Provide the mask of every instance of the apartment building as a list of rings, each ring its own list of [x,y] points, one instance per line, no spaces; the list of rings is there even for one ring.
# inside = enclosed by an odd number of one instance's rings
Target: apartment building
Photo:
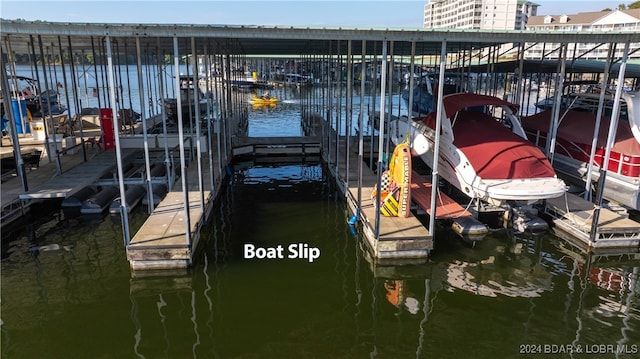
[[[531,16],[525,28],[530,31],[598,32],[604,31],[629,32],[640,33],[640,9],[623,10],[588,12],[573,14]],[[582,43],[567,47],[567,58],[595,59],[602,60],[607,59],[608,47],[598,43]],[[534,59],[547,58],[558,58],[557,44],[546,44],[544,48],[542,44],[538,44],[525,51],[525,58]],[[640,41],[630,44],[630,59],[640,59]],[[622,58],[624,44],[617,44],[615,54],[615,58]]]
[[[524,0],[429,0],[424,9],[424,15],[423,28],[449,28],[472,29],[503,30],[524,30],[529,18],[536,15],[538,5],[530,1]]]

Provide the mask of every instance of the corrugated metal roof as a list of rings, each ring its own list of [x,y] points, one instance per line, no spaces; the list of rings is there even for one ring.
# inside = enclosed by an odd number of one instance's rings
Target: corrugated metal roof
[[[447,40],[447,52],[453,52],[515,42],[548,42],[561,43],[584,42],[621,42],[630,41],[638,35],[621,32],[592,33],[584,34],[576,33],[528,31],[500,31],[445,29],[395,29],[332,28],[199,25],[140,24],[97,24],[2,21],[0,28],[3,47],[9,43],[13,52],[20,53],[31,53],[29,42],[41,39],[44,44],[58,44],[58,36],[65,40],[70,37],[74,51],[91,49],[91,40],[98,46],[107,35],[120,46],[120,51],[127,51],[131,54],[135,53],[135,39],[139,38],[142,49],[158,49],[165,53],[173,53],[173,37],[177,37],[181,54],[191,53],[191,38],[195,38],[198,54],[203,53],[205,44],[209,46],[209,51],[253,55],[292,55],[337,53],[338,46],[342,54],[346,54],[348,41],[352,40],[352,54],[357,55],[362,53],[361,42],[367,41],[366,54],[373,54],[375,45],[377,54],[381,53],[383,40],[394,41],[394,55],[408,56],[411,52],[411,43],[415,41],[417,55],[435,55],[440,53],[442,40]]]
[[[520,65],[520,61],[504,61],[491,64],[484,64],[467,66],[464,70],[467,71],[481,73],[493,72],[498,73],[513,73],[517,72]],[[605,61],[591,60],[579,60],[571,61],[570,59],[566,61],[566,73],[603,73],[605,69]],[[523,73],[556,73],[558,66],[558,60],[523,60]],[[640,78],[640,64],[634,63],[627,63],[625,70],[625,78]],[[611,75],[617,76],[620,69],[620,63],[617,62],[611,65]],[[457,69],[449,69],[453,72]]]

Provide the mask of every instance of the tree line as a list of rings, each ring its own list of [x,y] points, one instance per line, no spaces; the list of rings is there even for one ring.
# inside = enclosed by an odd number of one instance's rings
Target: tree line
[[[74,53],[73,57],[69,56],[68,52],[64,52],[63,56],[57,53],[53,54],[45,54],[45,64],[60,65],[63,63],[66,65],[71,65],[73,59],[73,65],[94,65],[103,65],[107,63],[106,56],[97,55],[94,62],[94,57],[93,53]],[[41,55],[36,55],[34,62],[32,54],[15,54],[3,54],[4,60],[10,63],[14,60],[17,65],[25,65],[34,64],[40,65],[43,63]],[[113,61],[115,65],[137,65],[137,57],[133,55],[118,54],[113,56]],[[142,64],[147,65],[154,65],[158,63],[155,57],[148,57],[143,55]],[[163,64],[169,64],[173,62],[173,55],[164,55],[162,60]],[[187,59],[183,57],[180,60],[180,64],[185,64]]]
[[[638,1],[636,1],[627,5],[626,5],[623,3],[619,4],[616,9],[617,10],[625,10],[636,9],[640,9],[640,0]],[[614,10],[610,8],[606,8],[601,11],[612,11]]]

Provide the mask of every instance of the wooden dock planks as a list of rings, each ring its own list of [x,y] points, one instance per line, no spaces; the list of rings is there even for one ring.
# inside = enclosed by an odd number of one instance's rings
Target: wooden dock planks
[[[431,216],[431,206],[432,184],[423,180],[422,176],[414,171],[412,175],[411,195],[412,201],[424,210]],[[465,209],[442,191],[438,190],[438,197],[436,203],[436,219],[449,219],[472,216],[470,212]]]
[[[0,147],[0,159],[5,159],[12,158],[14,157],[14,153],[13,148],[9,146],[10,147]],[[20,146],[20,151],[22,155],[26,155],[34,153],[37,149],[36,147],[32,146]]]
[[[579,241],[578,244],[588,249],[621,247],[640,248],[640,223],[605,208],[601,208],[597,228],[597,233],[595,241],[591,241],[590,236],[594,213],[594,204],[568,192],[565,196],[546,200],[545,212],[550,215],[555,226],[566,232]]]
[[[412,214],[407,218],[377,216],[377,210],[371,197],[372,190],[377,181],[377,176],[368,166],[363,164],[363,169],[360,207],[358,201],[358,157],[353,151],[356,147],[351,147],[349,155],[349,165],[347,170],[345,142],[341,139],[340,146],[337,146],[340,154],[338,165],[329,163],[329,169],[337,179],[340,188],[345,194],[351,213],[356,213],[359,208],[360,220],[366,242],[373,256],[377,261],[394,260],[405,260],[426,259],[433,248],[433,237],[421,222]],[[376,218],[380,220],[378,237],[375,232]]]
[[[199,230],[204,220],[204,212],[200,203],[200,194],[196,190],[188,193],[191,242],[188,241],[186,233],[186,218],[184,208],[184,193],[175,191],[169,193],[157,207],[138,231],[127,248],[127,256],[133,269],[154,269],[188,267],[192,260],[192,252],[197,244],[197,238],[199,238]],[[209,199],[210,191],[204,191],[205,199]]]
[[[149,273],[155,270],[182,270],[191,266],[194,253],[198,245],[201,228],[205,223],[213,207],[213,202],[220,189],[224,174],[216,173],[214,192],[209,190],[211,187],[208,157],[203,156],[202,169],[202,180],[203,190],[201,195],[199,188],[198,167],[196,162],[192,163],[187,169],[187,180],[191,243],[188,242],[184,204],[184,196],[181,178],[176,182],[174,187],[158,205],[133,237],[127,249],[127,256],[130,266],[135,273]],[[218,168],[217,159],[214,155],[213,169]],[[214,142],[213,148],[217,147]]]
[[[320,144],[320,139],[316,136],[279,137],[249,137],[239,136],[235,141],[233,151],[234,156],[250,155],[258,157],[265,156],[319,156],[321,151]]]

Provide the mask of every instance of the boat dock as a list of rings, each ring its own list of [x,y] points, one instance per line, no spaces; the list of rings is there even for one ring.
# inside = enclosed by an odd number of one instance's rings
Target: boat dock
[[[391,217],[383,216],[374,204],[371,194],[378,180],[376,175],[366,164],[362,162],[362,177],[359,176],[359,159],[353,145],[347,153],[345,137],[341,137],[338,147],[336,141],[335,131],[327,129],[327,122],[318,115],[313,115],[309,117],[312,122],[312,131],[326,131],[322,133],[331,133],[329,147],[337,149],[336,153],[347,154],[336,159],[329,158],[326,148],[323,152],[323,157],[328,164],[328,168],[336,180],[337,185],[345,197],[351,214],[357,221],[372,255],[377,263],[391,263],[398,260],[409,261],[420,263],[426,261],[430,252],[433,248],[433,236],[425,226],[411,213],[408,218]],[[326,128],[321,130],[322,125]],[[361,195],[359,201],[359,191]]]
[[[221,171],[221,158],[217,155],[206,156],[218,147],[217,140],[212,138],[210,143],[203,147],[199,153],[192,153],[194,160],[191,165],[186,168],[184,181],[180,178],[156,207],[136,233],[126,247],[127,256],[133,273],[157,270],[182,270],[190,267],[200,239],[201,229],[205,224],[209,217],[224,178],[224,171]],[[187,222],[189,226],[187,231]]]
[[[79,57],[74,63],[82,63],[95,79],[93,98],[99,111],[84,120],[96,126],[108,120],[123,132],[114,134],[122,162],[136,161],[144,155],[145,166],[159,162],[167,164],[168,193],[130,241],[127,212],[121,214],[126,250],[133,270],[190,267],[203,224],[207,221],[231,162],[246,158],[270,162],[318,160],[327,165],[353,216],[348,221],[358,228],[375,261],[406,259],[424,262],[434,247],[433,219],[449,221],[461,236],[486,233],[486,228],[476,222],[470,212],[438,190],[436,199],[431,197],[433,188],[426,179],[416,175],[412,184],[414,212],[407,218],[381,216],[370,196],[379,174],[391,141],[384,125],[389,117],[381,114],[406,111],[413,104],[404,105],[392,86],[406,81],[402,74],[416,74],[417,59],[423,71],[442,75],[453,66],[452,59],[463,59],[462,65],[480,54],[492,67],[507,45],[513,49],[509,55],[522,67],[524,50],[531,43],[560,45],[557,61],[567,62],[566,47],[575,44],[622,44],[637,40],[635,34],[611,32],[567,33],[414,30],[332,29],[174,25],[40,23],[4,20],[1,45],[8,56],[1,58],[3,68],[13,68],[4,59],[29,59],[32,70],[40,71],[34,49],[48,43],[59,43],[59,52]],[[283,60],[291,65],[292,78],[314,78],[296,93],[294,102],[301,110],[301,125],[304,136],[257,138],[248,136],[249,95],[236,86],[244,74],[234,69],[249,69],[257,58],[265,70],[281,68]],[[574,199],[547,201],[546,211],[556,226],[578,238],[590,237],[591,227],[597,228],[596,239],[587,242],[587,247],[636,246],[639,233],[637,222],[600,209],[599,226],[590,226],[592,205]],[[28,190],[3,194],[3,208],[19,201],[65,198],[116,170],[116,154],[110,149],[81,164],[69,162],[62,171],[40,183],[32,182]],[[512,87],[525,85],[504,83],[503,73],[474,73],[477,83],[456,91],[471,91],[505,97]],[[132,128],[134,119],[123,125],[121,111],[127,109],[123,98],[128,95],[130,111],[139,107],[142,118],[152,122],[141,135]],[[126,59],[139,77],[135,88],[130,88],[129,70],[124,81],[106,75],[115,72],[113,59]],[[7,74],[2,75],[4,102],[21,95],[23,88],[11,88]],[[10,126],[27,123],[8,112]],[[65,76],[60,84],[66,89],[77,85]],[[181,79],[191,79],[200,86],[184,87]],[[68,44],[63,50],[59,37],[66,36]],[[155,158],[150,159],[142,148],[153,150]],[[429,229],[423,222],[423,214],[429,215]],[[459,71],[470,75],[470,64]],[[120,181],[120,193],[124,193],[126,183]],[[558,73],[555,66],[545,77]],[[132,179],[127,184],[140,184],[141,180]],[[360,82],[360,96],[353,89]],[[431,210],[432,200],[437,206],[434,214]],[[256,79],[268,74],[256,73]],[[130,94],[136,93],[136,105]],[[96,41],[105,45],[95,48]],[[158,82],[142,80],[156,78]]]
[[[591,237],[595,208],[594,204],[580,197],[567,192],[565,196],[547,200],[543,212],[550,217],[554,227],[554,231],[574,245],[588,252],[597,252],[602,253],[606,252],[627,251],[632,248],[640,249],[640,223],[630,219],[628,217],[605,208],[600,208],[598,223],[595,227],[596,234]]]
[[[199,230],[209,216],[216,195],[208,191],[203,192],[204,205],[201,204],[197,191],[189,191],[190,241],[186,234],[186,221],[182,191],[179,186],[166,196],[135,235],[127,247],[127,256],[133,270],[182,269],[191,265],[200,234]],[[362,230],[374,256],[379,261],[398,260],[396,259],[425,261],[433,247],[433,238],[421,222],[413,215],[408,218],[389,217],[379,216],[380,223],[379,234],[375,233],[376,210],[369,195],[366,195],[360,207]],[[289,160],[298,161],[309,156],[317,158],[322,154],[318,136],[309,136],[266,138],[245,138],[238,140],[232,151],[235,156],[262,159],[275,157],[281,162]],[[356,156],[353,152],[350,157],[350,184],[346,198],[353,213],[358,206],[357,199],[357,175]],[[363,177],[362,193],[370,194],[377,179],[374,173],[367,168]],[[190,166],[189,179],[192,184],[197,176],[194,166]],[[346,170],[346,161],[341,161],[342,171],[330,171],[335,175]],[[319,116],[312,116],[313,121],[324,122]],[[343,179],[336,178],[337,182],[342,183]]]
[[[306,159],[320,159],[321,150],[320,140],[320,136],[299,136],[277,137],[251,137],[243,136],[236,139],[232,152],[234,157],[241,157],[260,158],[261,162],[266,162],[268,157],[272,160],[268,162],[287,160],[290,161],[302,162]]]
[[[408,218],[390,217],[379,214],[371,196],[374,186],[377,182],[377,177],[370,169],[366,168],[363,175],[361,191],[362,195],[360,206],[358,202],[358,191],[357,166],[353,166],[354,170],[350,170],[351,180],[347,189],[346,198],[351,214],[359,217],[360,227],[374,258],[378,262],[387,262],[395,260],[415,260],[421,262],[427,259],[430,252],[433,248],[433,237],[425,226],[412,213]],[[379,219],[378,233],[376,233],[376,223]]]
[[[0,159],[7,159],[12,158],[14,157],[13,148],[12,146],[4,146],[0,147]],[[30,146],[23,146],[25,147],[20,147],[20,151],[23,156],[28,155],[34,153],[37,149],[37,148]]]
[[[200,200],[198,191],[189,191],[189,235],[187,235],[184,199],[182,191],[173,191],[168,193],[134,236],[127,248],[127,257],[133,271],[145,270],[189,268],[192,262],[194,252],[197,247],[200,236],[200,229],[204,224],[212,207],[211,191],[204,191],[205,198],[204,205]]]

